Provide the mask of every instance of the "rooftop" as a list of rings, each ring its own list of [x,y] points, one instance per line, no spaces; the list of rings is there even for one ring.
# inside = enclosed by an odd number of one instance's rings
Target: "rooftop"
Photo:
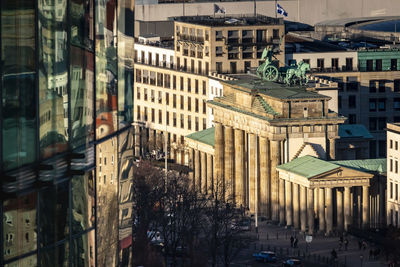
[[[364,125],[358,124],[340,124],[339,127],[339,134],[340,138],[364,138],[368,139],[373,138],[373,137]]]
[[[186,136],[186,138],[188,138],[211,146],[214,147],[215,139],[215,129],[216,128],[212,127],[201,131],[195,132]]]
[[[347,51],[347,49],[338,45],[333,44],[326,42],[303,36],[296,33],[288,33],[285,37],[285,54],[295,53],[299,53],[320,52],[340,52]]]
[[[207,26],[219,27],[224,26],[228,27],[233,26],[248,26],[271,25],[284,25],[284,22],[282,18],[273,18],[258,14],[255,16],[252,14],[244,14],[240,15],[232,15],[224,16],[226,15],[206,16],[188,16],[170,17],[170,19],[175,21],[200,25]]]
[[[343,167],[349,168],[360,171],[374,174],[377,173],[382,174],[386,173],[386,158],[376,159],[353,160],[335,161],[327,161],[307,155],[293,160],[287,163],[277,166],[277,169],[284,170],[301,176],[307,178],[311,178]]]
[[[390,131],[394,131],[398,133],[400,133],[400,123],[387,123],[387,130]]]

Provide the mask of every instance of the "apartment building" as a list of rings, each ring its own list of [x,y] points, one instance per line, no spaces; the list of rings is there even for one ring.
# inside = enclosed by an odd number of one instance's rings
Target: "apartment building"
[[[314,75],[338,82],[338,112],[349,119],[345,123],[354,124],[363,124],[369,130],[373,137],[369,144],[369,158],[386,157],[386,133],[385,128],[387,122],[400,122],[400,55],[399,50],[395,48],[365,49],[354,51],[337,51],[333,48],[329,51],[312,51],[304,52],[300,49],[296,52],[292,51],[287,54],[287,63],[291,60],[308,62]]]
[[[399,168],[400,154],[400,123],[388,123],[387,126],[387,224],[392,225],[396,227],[400,226],[399,216],[400,208],[400,195],[399,191],[400,183],[400,172]]]
[[[184,136],[194,132],[203,130],[212,126],[212,110],[206,106],[206,101],[222,94],[222,87],[218,79],[226,79],[212,76],[214,72],[223,73],[242,73],[251,68],[257,67],[263,50],[267,45],[273,45],[277,48],[284,49],[284,28],[283,21],[258,15],[256,18],[252,16],[234,17],[174,17],[174,33],[175,41],[172,46],[166,41],[146,44],[135,44],[135,84],[134,105],[136,128],[135,155],[139,156],[148,151],[163,150],[164,139],[167,140],[171,158],[182,164],[187,163],[188,159],[187,150],[184,144]],[[283,60],[283,52],[277,58]],[[282,36],[282,43],[278,42]]]

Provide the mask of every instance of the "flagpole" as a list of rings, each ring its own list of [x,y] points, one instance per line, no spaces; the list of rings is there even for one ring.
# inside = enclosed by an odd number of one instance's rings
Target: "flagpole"
[[[277,0],[275,0],[275,18],[277,18]]]

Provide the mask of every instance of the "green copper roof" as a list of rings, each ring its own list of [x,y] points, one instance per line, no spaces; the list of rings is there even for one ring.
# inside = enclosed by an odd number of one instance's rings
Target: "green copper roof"
[[[380,158],[378,159],[374,159],[354,160],[332,161],[332,163],[345,167],[351,168],[357,170],[372,173],[386,173],[387,166],[386,163],[386,158]]]
[[[197,132],[195,132],[186,136],[186,138],[188,138],[211,146],[214,147],[215,139],[215,128],[213,127]]]
[[[368,138],[366,139],[373,138],[373,137],[364,125],[358,124],[340,124],[339,127],[339,136],[342,138]]]
[[[341,167],[337,165],[330,162],[326,161],[307,155],[293,160],[290,162],[277,166],[278,169],[285,170],[297,174],[306,178],[309,178],[328,172]]]

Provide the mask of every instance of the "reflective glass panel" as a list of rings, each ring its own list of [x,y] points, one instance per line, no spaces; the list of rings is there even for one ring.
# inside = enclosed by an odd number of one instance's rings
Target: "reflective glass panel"
[[[1,53],[2,71],[1,75],[2,79],[2,132],[3,136],[2,143],[2,147],[3,169],[10,169],[18,167],[24,164],[34,162],[36,157],[36,127],[35,82],[35,1],[14,0],[12,1],[0,1],[1,9]]]
[[[69,250],[69,246],[68,242],[65,243],[47,250],[42,250],[40,255],[41,259],[41,266],[49,267],[52,266],[67,267],[68,265]]]
[[[71,249],[72,256],[72,260],[71,267],[90,267],[95,266],[95,231],[93,230],[77,238],[73,239],[73,243]]]
[[[35,250],[37,247],[37,232],[36,217],[37,193],[32,193],[27,195],[15,198],[5,200],[3,204],[3,237],[4,259],[7,260]]]
[[[95,48],[96,52],[95,62],[96,66],[96,136],[99,139],[117,130],[117,73],[116,28],[116,0],[97,0],[95,3],[96,24],[95,28],[96,40]]]
[[[26,257],[16,261],[6,264],[5,263],[5,267],[36,267],[37,265],[37,257],[36,255],[33,255]]]
[[[69,219],[68,215],[69,211],[69,201],[68,182],[64,182],[51,187],[47,188],[41,191],[39,197],[40,235],[40,241],[41,247],[49,245],[62,240],[68,237],[69,231],[68,221]],[[44,265],[47,266],[53,266],[51,265]]]
[[[39,25],[39,114],[40,153],[42,158],[47,158],[57,153],[67,150],[68,128],[68,81],[67,58],[68,54],[67,43],[67,1],[54,0],[39,0],[38,5],[39,17],[38,21]]]
[[[98,264],[101,266],[116,266],[118,245],[118,218],[119,214],[118,207],[118,183],[117,179],[118,169],[117,159],[118,155],[118,145],[117,138],[113,137],[97,145],[96,149],[96,165],[98,168],[96,183],[97,183],[97,217],[96,221],[97,229],[97,250]]]
[[[134,0],[120,0],[118,3],[118,75],[118,110],[119,128],[127,126],[133,121],[133,71],[134,49],[134,27],[132,27],[132,21],[134,21]]]
[[[81,232],[93,226],[95,222],[95,201],[94,182],[93,171],[92,171],[82,176],[74,176],[71,181],[72,203],[72,226],[73,234]]]

